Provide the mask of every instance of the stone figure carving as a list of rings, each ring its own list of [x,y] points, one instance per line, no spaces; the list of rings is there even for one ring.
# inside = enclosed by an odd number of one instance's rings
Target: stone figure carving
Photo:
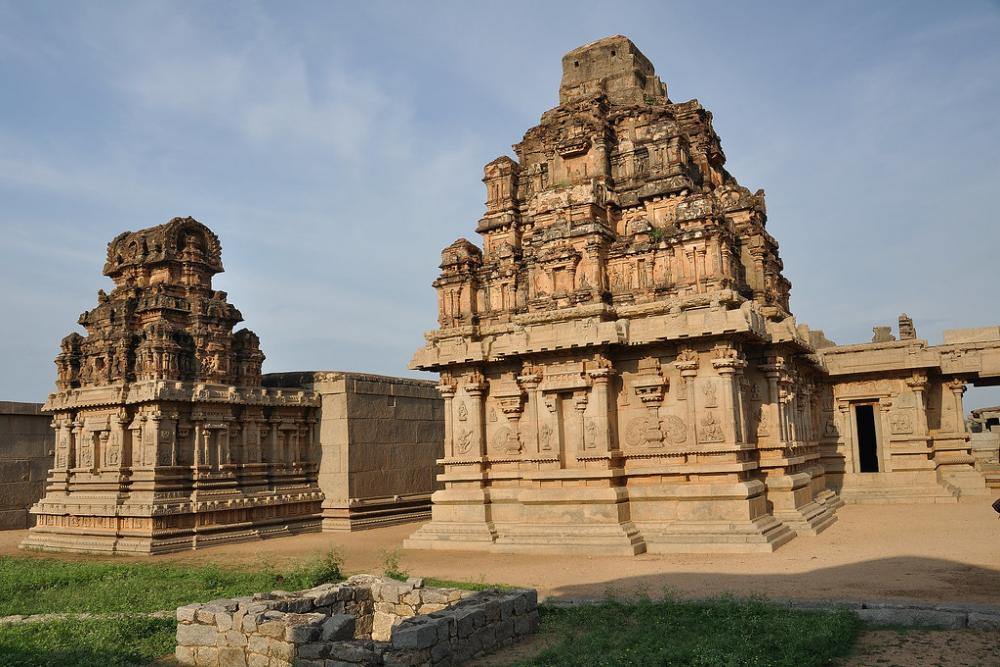
[[[718,402],[716,392],[716,386],[715,382],[711,380],[707,380],[703,385],[703,393],[705,402],[704,405],[707,408],[713,408],[718,406]]]
[[[539,435],[540,449],[543,451],[549,451],[552,449],[551,444],[551,440],[553,433],[552,428],[547,424],[543,424],[539,431]]]
[[[460,454],[464,454],[468,453],[471,447],[472,431],[464,428],[460,433],[456,443],[456,449]]]
[[[756,432],[759,437],[769,435],[768,412],[765,406],[762,404],[757,406],[756,411],[756,417],[757,427]]]
[[[713,411],[706,411],[705,415],[701,419],[701,433],[699,437],[700,441],[705,442],[720,442],[724,440],[724,435],[721,427]]]
[[[905,434],[912,433],[913,429],[912,418],[910,411],[893,411],[890,415],[890,423],[891,429],[894,434]]]
[[[502,426],[496,430],[492,443],[492,450],[508,454],[515,454],[521,451],[521,445],[516,431],[506,426]]]
[[[464,402],[460,402],[459,404],[457,413],[459,421],[466,421],[468,418],[468,410]]]

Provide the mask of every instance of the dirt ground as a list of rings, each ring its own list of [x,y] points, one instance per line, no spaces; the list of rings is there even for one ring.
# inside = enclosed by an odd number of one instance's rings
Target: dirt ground
[[[862,633],[850,657],[842,663],[843,667],[995,667],[1000,665],[1000,635],[994,630],[870,630]]]
[[[501,583],[536,587],[543,598],[599,598],[611,593],[618,595],[648,594],[655,597],[667,589],[681,596],[700,597],[726,593],[757,594],[781,598],[853,600],[884,600],[1000,604],[1000,521],[990,506],[991,496],[951,505],[849,505],[838,510],[838,522],[818,536],[800,536],[770,554],[643,555],[632,557],[551,556],[447,551],[403,551],[400,566],[412,575],[478,582]],[[384,552],[397,548],[418,523],[345,534],[311,534],[230,545],[154,557],[160,562],[216,563],[230,567],[268,562],[278,566],[322,553],[334,546],[344,554],[346,572],[381,572]],[[0,553],[15,553],[25,531],[0,531]]]
[[[756,594],[779,598],[972,603],[1000,605],[1000,523],[988,497],[950,505],[849,505],[838,510],[838,522],[817,537],[800,536],[771,554],[642,555],[635,557],[541,556],[449,551],[402,551],[401,567],[413,575],[465,581],[499,583],[536,587],[543,599],[600,598],[610,595],[659,595],[668,590],[679,596],[702,597],[728,593],[741,595]],[[346,534],[308,534],[154,557],[157,562],[214,563],[230,567],[291,564],[336,548],[343,554],[347,573],[382,571],[385,553],[397,548],[419,523]],[[843,667],[1000,667],[1000,635],[994,631],[866,630]],[[501,665],[536,655],[554,640],[542,634],[476,665]],[[0,554],[24,553],[16,548],[26,531],[0,531]],[[68,558],[96,558],[64,555]]]

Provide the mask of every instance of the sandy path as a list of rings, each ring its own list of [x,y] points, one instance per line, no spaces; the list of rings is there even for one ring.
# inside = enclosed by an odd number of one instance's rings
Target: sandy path
[[[539,556],[436,551],[403,551],[402,567],[411,574],[469,581],[497,582],[535,587],[543,596],[600,597],[608,593],[657,595],[667,588],[685,596],[704,596],[724,593],[759,594],[785,598],[969,602],[1000,605],[1000,521],[990,507],[992,496],[951,505],[850,505],[838,510],[838,522],[817,537],[798,537],[771,554],[679,555],[644,555],[633,557]],[[418,524],[411,524],[348,534],[313,534],[217,547],[201,551],[157,556],[156,562],[176,561],[241,566],[269,562],[279,566],[336,547],[345,555],[347,572],[381,571],[383,551],[397,547]],[[14,553],[24,531],[0,532],[0,553]]]

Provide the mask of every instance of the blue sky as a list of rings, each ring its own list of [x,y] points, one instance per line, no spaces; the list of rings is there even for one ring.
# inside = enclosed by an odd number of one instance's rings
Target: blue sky
[[[920,336],[938,343],[944,328],[999,324],[996,261],[1000,236],[995,203],[1000,189],[1000,4],[994,2],[722,3],[604,2],[8,2],[0,1],[0,314],[0,399],[41,401],[53,387],[58,344],[109,281],[100,274],[106,245],[118,232],[159,224],[176,215],[193,215],[221,235],[226,271],[216,281],[262,338],[267,370],[340,369],[400,374],[437,315],[433,289],[440,249],[461,235],[470,237],[483,208],[482,165],[509,149],[557,99],[561,54],[593,39],[619,33],[630,36],[652,61],[675,101],[697,98],[713,112],[731,172],[746,186],[768,191],[769,231],[779,240],[797,317],[841,343],[869,340],[873,324],[893,324],[902,310],[913,316]],[[974,390],[967,395],[967,406],[1000,403],[1000,389]]]

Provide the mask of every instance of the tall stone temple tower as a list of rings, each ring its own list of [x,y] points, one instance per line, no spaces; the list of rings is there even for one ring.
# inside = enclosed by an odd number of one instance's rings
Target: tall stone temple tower
[[[578,48],[563,57],[559,102],[514,147],[518,160],[502,156],[485,166],[486,212],[477,226],[482,248],[461,238],[443,250],[437,287],[440,328],[427,334],[410,367],[438,372],[445,405],[444,488],[433,495],[433,518],[406,541],[411,548],[469,548],[511,552],[594,553],[771,551],[797,534],[815,534],[832,524],[843,493],[857,501],[955,501],[959,494],[986,492],[962,426],[961,392],[967,382],[1000,383],[1000,329],[946,331],[944,346],[927,346],[904,315],[899,343],[878,328],[873,344],[840,347],[793,319],[777,241],[768,233],[764,193],[741,186],[725,167],[725,157],[709,113],[695,100],[673,103],[649,60],[626,37],[614,36]]]
[[[266,389],[261,387],[262,354],[257,335],[246,329],[231,331],[243,317],[212,284],[212,276],[223,271],[219,240],[213,232],[192,218],[175,218],[166,224],[117,236],[109,245],[104,272],[116,285],[109,294],[99,291],[97,307],[79,317],[87,336],[72,333],[63,340],[57,362],[57,389],[43,408],[54,416],[55,459],[44,498],[31,509],[38,522],[21,546],[34,549],[103,552],[157,553],[281,533],[319,529],[322,495],[316,483],[318,455],[314,394],[300,389]]]
[[[783,277],[777,243],[767,231],[764,193],[743,188],[729,172],[711,114],[696,101],[672,102],[652,66],[629,39],[617,35],[576,49],[564,56],[560,101],[514,148],[519,160],[501,157],[486,166],[487,211],[475,230],[482,235],[482,250],[462,238],[443,250],[438,289],[440,326],[411,362],[414,368],[439,371],[446,405],[445,489],[435,496],[434,520],[408,540],[409,546],[487,546],[505,549],[624,553],[683,550],[771,550],[798,531],[817,532],[832,522],[837,499],[825,486],[815,428],[817,356],[789,318],[789,281]]]

